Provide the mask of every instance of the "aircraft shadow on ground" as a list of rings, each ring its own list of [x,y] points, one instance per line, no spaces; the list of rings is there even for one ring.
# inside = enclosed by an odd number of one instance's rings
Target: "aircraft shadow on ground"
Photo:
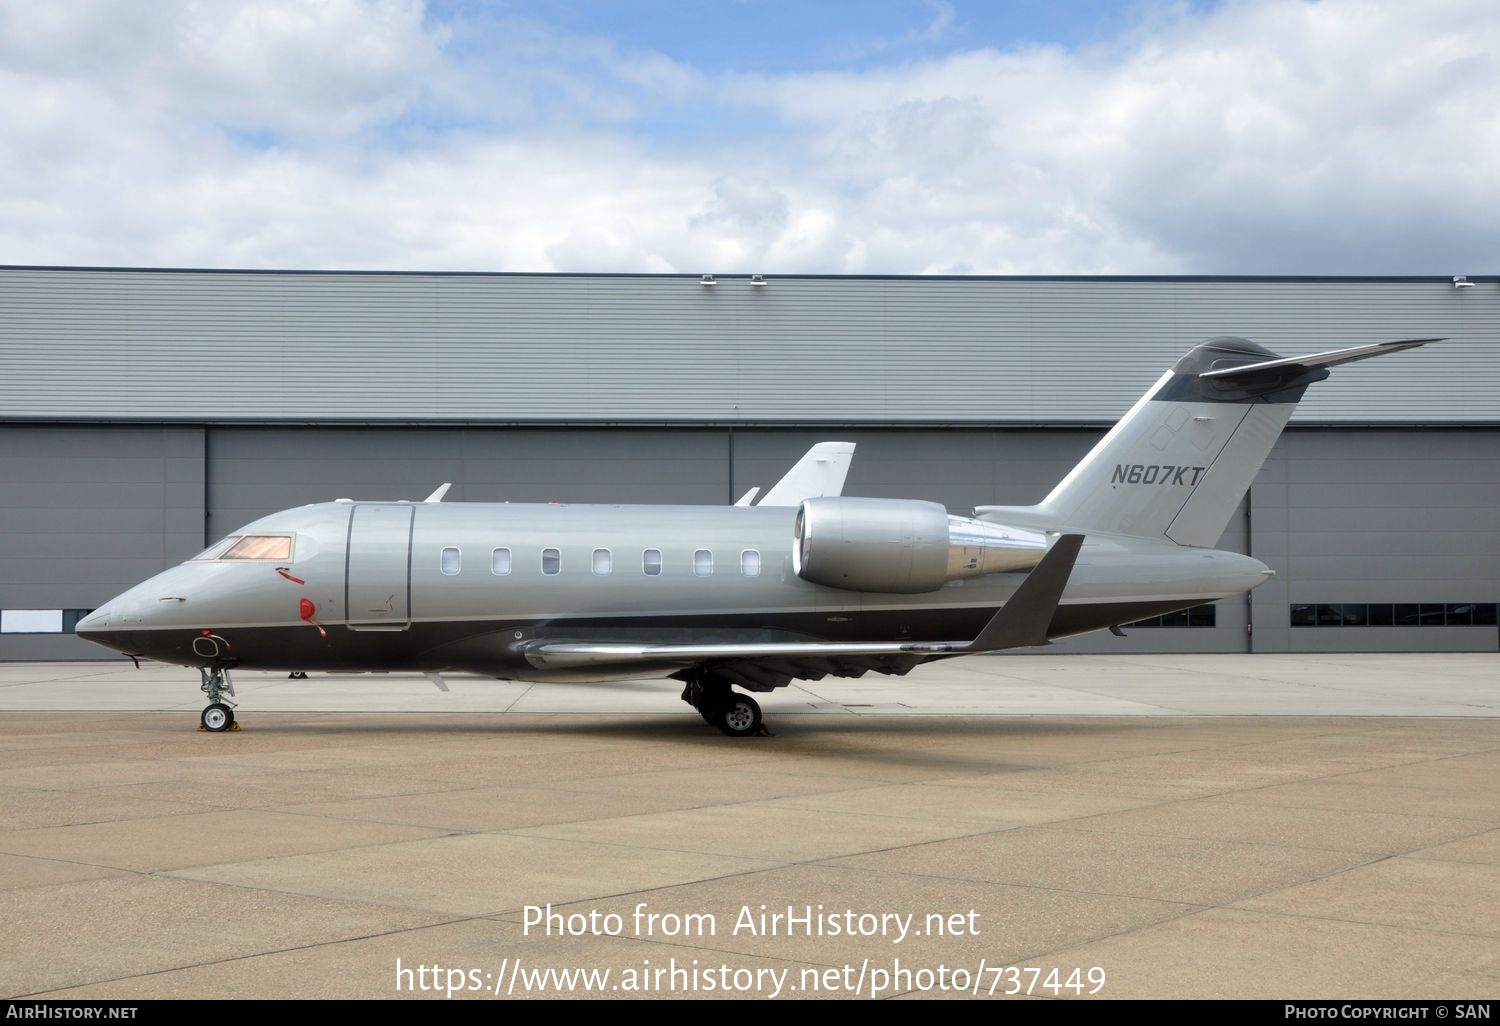
[[[1031,717],[850,717],[781,715],[773,718],[771,737],[728,738],[691,716],[634,715],[597,719],[585,714],[524,714],[525,720],[517,723],[517,714],[488,713],[468,714],[460,720],[447,713],[397,714],[305,714],[263,713],[245,731],[263,735],[348,737],[355,734],[386,738],[419,734],[456,738],[492,738],[501,743],[508,737],[590,738],[699,749],[712,746],[726,757],[753,766],[758,758],[817,757],[959,773],[1020,772],[1037,768],[1007,757],[1006,744],[1025,740],[1076,739],[1082,735],[1160,729],[1160,724],[1077,720],[1054,722]],[[975,756],[973,744],[993,746],[989,755]],[[367,716],[389,717],[389,722],[370,722]],[[346,719],[349,715],[361,715],[359,723]]]

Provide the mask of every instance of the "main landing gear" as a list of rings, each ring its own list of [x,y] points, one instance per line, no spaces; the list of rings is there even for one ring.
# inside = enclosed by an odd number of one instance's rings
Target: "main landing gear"
[[[232,704],[225,701],[225,696],[234,697],[235,692],[228,669],[219,667],[199,668],[202,679],[201,689],[207,697],[210,704],[203,711],[200,718],[201,728],[209,732],[222,732],[239,729],[235,722]]]
[[[705,722],[731,737],[770,736],[764,725],[761,708],[753,698],[733,691],[727,682],[707,674],[686,682],[681,698],[699,712]]]

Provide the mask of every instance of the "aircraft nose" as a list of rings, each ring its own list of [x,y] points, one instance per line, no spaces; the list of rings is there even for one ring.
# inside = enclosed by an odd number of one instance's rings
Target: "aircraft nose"
[[[112,603],[106,603],[105,605],[95,610],[90,614],[77,622],[74,629],[76,634],[83,636],[102,633],[110,627],[113,612]]]
[[[78,621],[74,628],[75,635],[85,640],[116,651],[124,651],[125,642],[120,632],[122,619],[118,600],[114,600],[96,609],[89,615]]]

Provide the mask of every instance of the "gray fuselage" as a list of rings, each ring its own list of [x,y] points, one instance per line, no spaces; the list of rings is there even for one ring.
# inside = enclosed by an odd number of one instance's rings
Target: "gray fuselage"
[[[610,679],[658,672],[661,668],[634,662],[562,672],[535,667],[522,654],[529,643],[560,640],[685,644],[904,641],[963,641],[974,637],[1027,576],[1025,572],[999,573],[953,581],[924,595],[869,593],[815,585],[798,577],[793,565],[795,508],[378,502],[338,501],[279,512],[248,525],[233,536],[288,536],[292,558],[198,558],[173,567],[116,598],[79,624],[78,634],[120,651],[182,665],[301,670],[468,670],[506,679]],[[1242,554],[1095,532],[1089,535],[1047,634],[1060,638],[1248,591],[1269,576],[1265,565]],[[1023,528],[1052,529],[1019,507],[1000,519]]]

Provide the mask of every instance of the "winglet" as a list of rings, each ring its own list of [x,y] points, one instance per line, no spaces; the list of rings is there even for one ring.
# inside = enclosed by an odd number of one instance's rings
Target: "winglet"
[[[967,647],[966,651],[981,652],[1046,644],[1048,630],[1085,538],[1080,534],[1068,534],[1060,537],[1042,560],[1028,575],[1014,594]]]
[[[443,483],[424,500],[424,503],[440,503],[448,491],[451,487],[451,483]]]

